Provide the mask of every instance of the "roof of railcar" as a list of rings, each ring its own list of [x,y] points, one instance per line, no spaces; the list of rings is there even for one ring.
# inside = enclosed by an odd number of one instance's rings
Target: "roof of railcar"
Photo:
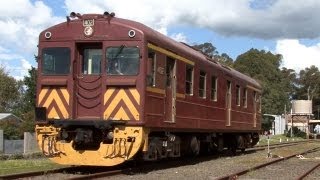
[[[254,79],[232,68],[228,67],[224,67],[215,60],[213,59],[209,60],[208,56],[205,55],[199,51],[196,50],[183,43],[179,42],[178,42],[174,40],[143,24],[135,21],[124,19],[119,18],[115,18],[114,21],[131,26],[134,28],[141,30],[144,34],[146,36],[153,39],[158,41],[159,42],[163,42],[160,44],[165,44],[168,49],[174,49],[174,51],[178,51],[191,57],[193,57],[206,62],[210,63],[226,72],[228,72],[239,79],[245,80],[258,88],[261,88],[261,85]],[[182,56],[184,55],[180,54],[178,55]]]
[[[82,19],[86,19],[93,18],[99,21],[108,21],[112,24],[117,24],[135,29],[141,31],[147,38],[149,40],[156,45],[162,46],[163,49],[165,45],[165,49],[172,51],[177,54],[186,58],[190,58],[200,60],[206,63],[210,64],[223,71],[228,73],[234,77],[246,81],[257,88],[261,88],[261,85],[257,81],[250,77],[235,70],[235,69],[228,67],[222,65],[215,60],[210,58],[202,53],[183,43],[176,41],[141,23],[131,20],[114,17],[110,19],[104,18],[99,14],[85,14],[81,16],[83,18],[71,20],[74,21],[81,21],[82,24]],[[48,29],[53,28],[52,26]],[[59,24],[55,26],[56,28]],[[43,34],[46,30],[42,32]],[[64,22],[63,24],[68,22]]]

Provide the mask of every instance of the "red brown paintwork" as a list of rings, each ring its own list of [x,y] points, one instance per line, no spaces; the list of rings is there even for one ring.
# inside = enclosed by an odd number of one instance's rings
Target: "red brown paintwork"
[[[209,60],[205,55],[167,37],[144,25],[136,22],[117,18],[104,18],[103,16],[95,14],[83,15],[82,19],[95,19],[94,31],[93,35],[89,37],[85,36],[83,32],[84,28],[80,19],[62,23],[47,29],[40,34],[39,39],[39,68],[37,91],[40,92],[42,87],[66,87],[70,95],[70,105],[66,107],[70,115],[69,119],[88,119],[93,120],[104,119],[103,114],[104,110],[108,104],[104,105],[103,96],[109,87],[119,87],[124,88],[135,87],[138,91],[140,95],[140,105],[135,104],[140,115],[140,121],[129,121],[129,125],[143,125],[150,128],[155,131],[163,131],[163,130],[184,132],[188,131],[193,132],[258,132],[261,127],[261,115],[258,109],[259,105],[254,106],[253,89],[260,95],[261,87],[255,80],[232,69],[224,67],[219,64]],[[168,115],[168,105],[171,98],[165,84],[166,74],[157,73],[156,78],[156,88],[164,91],[164,94],[151,92],[147,91],[146,81],[148,49],[147,44],[149,43],[153,44],[194,62],[194,92],[193,96],[185,95],[185,75],[186,63],[182,61],[176,60],[176,92],[186,97],[176,97],[176,116],[175,123],[169,122]],[[105,72],[106,63],[105,50],[107,47],[118,46],[122,45],[131,46],[138,46],[140,49],[140,61],[139,74],[136,76],[107,76]],[[69,74],[65,76],[43,76],[41,73],[41,49],[54,46],[59,47],[69,47],[71,50],[71,70]],[[79,62],[82,57],[81,49],[85,47],[98,47],[103,49],[102,57],[101,68],[102,74],[97,76],[83,77],[80,70],[81,65]],[[242,106],[237,106],[235,102],[236,84],[243,88],[249,86],[254,88],[247,88],[248,92],[248,100],[247,109]],[[226,102],[227,80],[232,83],[231,124],[227,127],[226,116]],[[200,70],[207,72],[206,85],[206,89],[207,99],[199,98],[199,76]],[[218,100],[215,102],[210,99],[210,86],[211,82],[210,77],[213,75],[218,77]],[[157,62],[157,67],[162,67],[166,71],[166,55],[156,51]],[[132,29],[136,31],[136,35],[132,38],[128,37],[128,31]],[[256,127],[254,127],[253,120],[254,107],[256,107]],[[45,38],[45,32],[52,32],[52,36],[49,40]]]

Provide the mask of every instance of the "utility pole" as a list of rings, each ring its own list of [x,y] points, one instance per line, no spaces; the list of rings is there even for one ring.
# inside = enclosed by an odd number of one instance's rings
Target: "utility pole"
[[[293,135],[293,121],[292,108],[291,111],[291,127],[290,136],[292,139]]]
[[[310,92],[309,92],[310,90],[310,86],[308,86],[307,92],[308,100],[310,100]]]

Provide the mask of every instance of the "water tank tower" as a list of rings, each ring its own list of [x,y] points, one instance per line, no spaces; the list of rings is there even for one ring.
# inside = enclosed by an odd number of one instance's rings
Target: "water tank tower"
[[[312,113],[312,100],[293,100],[292,103],[292,114],[299,115],[311,115]]]

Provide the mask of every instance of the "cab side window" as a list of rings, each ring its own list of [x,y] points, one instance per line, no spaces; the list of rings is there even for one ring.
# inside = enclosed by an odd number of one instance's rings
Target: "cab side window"
[[[150,48],[148,52],[147,69],[147,82],[148,86],[152,86],[155,87],[156,85],[156,67],[157,69],[156,64],[156,54],[157,53],[153,52]]]

